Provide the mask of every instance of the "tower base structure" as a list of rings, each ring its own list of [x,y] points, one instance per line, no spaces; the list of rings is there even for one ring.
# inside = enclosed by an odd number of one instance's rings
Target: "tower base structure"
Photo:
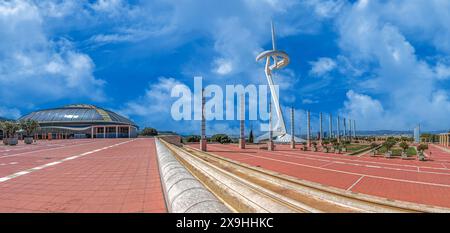
[[[276,144],[287,144],[291,143],[292,137],[290,134],[284,133],[286,134],[277,135],[273,137],[273,142]],[[266,133],[266,134],[259,136],[256,140],[256,142],[260,142],[265,141],[269,139],[269,133]],[[306,140],[294,136],[294,139],[295,143],[302,143],[306,141]]]
[[[269,151],[273,151],[274,149],[274,142],[272,141],[268,141],[267,144],[267,150]]]

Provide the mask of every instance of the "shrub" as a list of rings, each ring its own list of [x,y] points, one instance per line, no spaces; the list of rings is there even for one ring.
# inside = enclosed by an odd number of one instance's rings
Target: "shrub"
[[[226,143],[230,143],[233,141],[227,136],[229,135],[223,134],[216,134],[211,137],[211,141],[216,142],[218,142],[222,144]]]

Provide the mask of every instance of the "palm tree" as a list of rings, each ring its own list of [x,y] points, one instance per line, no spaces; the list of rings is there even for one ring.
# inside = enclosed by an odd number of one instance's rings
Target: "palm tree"
[[[424,150],[428,149],[428,145],[426,144],[420,144],[417,148],[417,149],[419,153],[419,159],[420,161],[424,161],[425,160],[424,151]]]
[[[316,152],[317,150],[317,142],[312,142],[313,147],[313,151]]]
[[[407,158],[407,154],[406,151],[408,150],[409,146],[407,142],[405,141],[402,142],[398,145],[403,149],[402,152],[401,157],[403,158]]]
[[[333,141],[333,145],[335,153],[337,152],[339,154],[341,152],[340,143],[336,141]]]
[[[386,152],[385,157],[390,158],[392,154],[392,150],[391,152],[392,147],[396,144],[396,141],[394,139],[390,138],[388,138],[383,144],[386,149]]]
[[[6,121],[4,122],[2,127],[5,132],[7,139],[6,141],[8,145],[17,145],[18,141],[15,137],[16,132],[19,130],[19,126],[17,123],[9,121]]]
[[[6,134],[5,126],[3,121],[0,121],[0,130],[2,130],[2,136],[1,134],[3,141],[3,142],[6,146],[7,143]]]
[[[324,140],[321,142],[322,150],[323,151],[326,153],[328,153],[329,149],[327,145],[328,145],[329,141],[328,140]]]
[[[27,120],[21,120],[20,123],[20,128],[25,131],[25,136],[24,141],[26,144],[30,144],[33,142],[33,138],[32,134],[40,127],[38,122],[34,120],[29,119]]]

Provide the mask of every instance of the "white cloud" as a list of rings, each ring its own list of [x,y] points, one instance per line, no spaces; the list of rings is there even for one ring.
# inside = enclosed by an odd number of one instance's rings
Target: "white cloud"
[[[450,66],[447,65],[439,62],[434,68],[434,70],[438,79],[445,80],[449,78],[450,78]]]
[[[172,78],[159,77],[157,82],[151,82],[148,87],[145,91],[145,95],[141,96],[135,100],[127,102],[123,108],[118,110],[121,113],[125,115],[144,117],[156,122],[159,121],[159,122],[167,120],[170,118],[170,107],[174,100],[170,98],[171,94],[172,88],[178,85],[183,85],[182,83]]]
[[[216,59],[214,63],[215,63],[215,66],[214,71],[219,74],[221,75],[225,75],[231,73],[233,69],[233,66],[231,62],[227,60],[223,59]]]
[[[450,114],[448,94],[436,84],[437,79],[448,76],[446,66],[438,65],[434,67],[418,57],[414,48],[408,39],[395,24],[390,23],[383,15],[384,5],[379,2],[370,1],[364,2],[362,1],[348,8],[337,21],[337,26],[339,33],[339,45],[345,56],[354,61],[374,66],[370,79],[360,83],[358,93],[351,91],[347,93],[347,101],[344,105],[343,114],[347,114],[358,120],[369,129],[383,128],[388,129],[410,129],[420,122],[426,129],[440,129],[450,127],[450,123],[442,117]],[[379,98],[370,97],[376,94]],[[361,8],[361,4],[366,5]]]
[[[312,67],[309,73],[315,76],[322,76],[330,72],[336,68],[336,63],[333,59],[326,57],[322,57],[317,60],[318,61],[310,62],[310,63]]]
[[[95,65],[88,55],[76,51],[70,41],[62,38],[53,40],[49,39],[44,28],[45,22],[37,6],[27,1],[0,2],[0,91],[1,95],[0,104],[7,106],[12,106],[22,107],[34,104],[65,98],[74,99],[83,98],[102,102],[105,98],[102,88],[105,82],[95,78],[93,74]]]
[[[321,17],[328,18],[334,17],[337,13],[338,14],[347,1],[344,0],[311,0],[307,3],[313,6],[316,14]]]
[[[359,128],[364,129],[385,129],[388,125],[383,121],[387,118],[384,116],[385,112],[381,102],[367,95],[357,93],[351,90],[346,93],[347,100],[344,103],[344,109],[340,112],[351,117],[355,119],[362,120],[358,124]]]
[[[304,99],[302,99],[302,104],[314,104],[319,102],[316,100],[314,100],[306,98]]]
[[[123,7],[124,4],[122,0],[98,0],[90,6],[96,11],[111,12],[115,12],[119,9]]]

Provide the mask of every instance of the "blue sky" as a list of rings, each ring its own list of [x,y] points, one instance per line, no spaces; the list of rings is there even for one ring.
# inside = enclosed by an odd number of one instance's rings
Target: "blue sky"
[[[194,76],[203,76],[207,84],[265,84],[263,64],[255,62],[256,54],[271,47],[270,20],[274,21],[277,31],[277,46],[289,54],[292,61],[287,68],[276,74],[275,81],[281,88],[281,103],[283,107],[294,106],[300,119],[306,109],[313,111],[313,128],[317,128],[317,113],[322,112],[356,119],[358,129],[411,129],[419,122],[425,130],[449,130],[450,96],[450,2],[446,0],[361,1],[329,0],[282,1],[272,0],[210,1],[203,0],[129,1],[120,0],[76,1],[55,0],[19,1],[0,1],[0,116],[15,118],[34,110],[74,103],[89,103],[117,111],[130,117],[142,126],[148,125],[163,130],[174,130],[184,133],[198,132],[199,122],[175,121],[170,117],[170,104],[177,99],[170,98],[170,89],[179,83],[192,87]],[[215,121],[208,124],[208,132],[237,133],[237,122]]]

